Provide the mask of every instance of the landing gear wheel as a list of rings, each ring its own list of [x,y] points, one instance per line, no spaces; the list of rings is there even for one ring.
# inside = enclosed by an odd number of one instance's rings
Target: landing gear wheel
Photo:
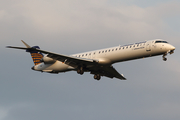
[[[166,61],[167,61],[167,57],[166,59],[167,54],[166,52],[163,56],[163,60]]]
[[[79,70],[78,68],[77,73],[80,74],[80,69]]]
[[[99,74],[95,74],[94,77],[94,79],[99,80],[101,79],[101,76]]]
[[[83,75],[84,73],[84,71],[82,70],[80,70],[80,75]]]
[[[84,70],[81,68],[77,70],[77,73],[81,75],[84,74]]]
[[[97,75],[95,73],[94,78],[95,79],[97,79]]]
[[[100,74],[99,76],[98,74],[97,77],[98,75],[97,80],[100,80],[101,78]]]
[[[163,58],[164,61],[167,61],[167,58]]]

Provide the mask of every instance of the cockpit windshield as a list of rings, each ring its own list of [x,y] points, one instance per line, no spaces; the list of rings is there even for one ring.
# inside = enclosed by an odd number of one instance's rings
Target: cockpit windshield
[[[154,43],[169,43],[166,41],[157,41]]]

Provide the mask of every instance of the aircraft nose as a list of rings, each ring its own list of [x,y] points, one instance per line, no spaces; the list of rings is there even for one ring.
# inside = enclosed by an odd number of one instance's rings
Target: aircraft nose
[[[169,45],[167,46],[168,50],[175,50],[175,47],[171,45]]]
[[[175,47],[171,45],[169,45],[168,48],[170,54],[173,54],[175,49]]]
[[[171,50],[175,50],[175,47],[173,46],[171,46]]]

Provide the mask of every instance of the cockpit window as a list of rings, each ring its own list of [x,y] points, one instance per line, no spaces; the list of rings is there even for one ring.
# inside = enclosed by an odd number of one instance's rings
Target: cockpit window
[[[163,41],[157,41],[154,43],[167,43],[169,42]]]

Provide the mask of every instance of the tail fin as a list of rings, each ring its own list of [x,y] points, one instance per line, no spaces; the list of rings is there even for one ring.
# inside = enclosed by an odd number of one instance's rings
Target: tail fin
[[[40,52],[34,51],[30,49],[27,49],[26,52],[30,52],[32,59],[34,63],[34,65],[37,65],[41,63],[41,59],[43,58],[43,54]],[[22,40],[21,40],[27,48],[35,48],[40,49],[40,47],[39,46],[35,46],[31,47],[26,43]]]
[[[41,59],[43,58],[43,54],[41,52],[33,51],[26,50],[26,52],[30,52],[32,59],[34,63],[34,65],[37,65],[41,63]],[[34,46],[31,48],[36,48],[40,49],[39,46]]]

